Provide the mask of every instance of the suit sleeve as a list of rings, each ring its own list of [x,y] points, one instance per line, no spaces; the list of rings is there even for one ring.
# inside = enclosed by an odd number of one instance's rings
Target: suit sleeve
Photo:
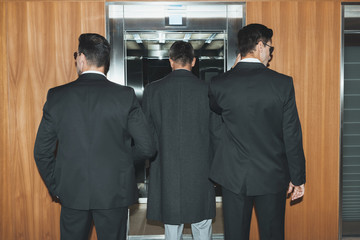
[[[221,114],[223,110],[218,104],[217,101],[216,97],[213,90],[212,89],[212,84],[213,80],[212,80],[209,85],[209,92],[208,90],[209,101],[210,109],[214,112],[220,115],[221,115]]]
[[[156,149],[159,149],[158,137],[156,133],[155,126],[153,120],[151,116],[151,102],[150,85],[148,85],[145,89],[143,95],[142,108],[143,110],[148,123],[150,126],[151,136],[152,134],[156,147]],[[150,160],[154,160],[154,157],[153,159]]]
[[[50,114],[48,107],[49,107],[48,100],[47,101],[44,106],[43,111],[43,115],[37,134],[35,142],[34,151],[34,156],[37,167],[40,174],[51,195],[51,196],[55,196],[55,187],[56,189],[54,173],[55,165],[55,153],[57,142],[57,134],[55,130],[55,124],[53,119]],[[48,99],[50,94],[51,89],[48,94]]]
[[[132,148],[132,150],[135,161],[139,161],[147,159],[152,157],[156,153],[156,149],[150,127],[146,120],[145,116],[137,99],[133,90],[132,91],[132,104],[129,112],[128,119],[128,130],[130,134],[134,141],[134,145]]]
[[[302,139],[302,132],[299,118],[296,105],[294,87],[292,78],[290,78],[290,90],[287,98],[284,104],[283,121],[283,128],[284,140],[290,175],[291,181],[296,187],[306,182],[305,171],[305,159],[303,150]]]
[[[222,119],[221,116],[215,113],[210,111],[210,125],[209,123],[210,129],[210,160],[211,158],[210,164],[212,164],[212,161],[214,158],[216,150],[220,144],[221,140],[222,123]]]

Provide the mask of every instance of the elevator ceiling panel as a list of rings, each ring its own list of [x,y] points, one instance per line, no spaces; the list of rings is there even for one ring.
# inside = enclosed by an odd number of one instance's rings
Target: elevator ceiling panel
[[[106,26],[107,36],[111,45],[111,65],[108,76],[116,82],[126,84],[129,79],[141,78],[141,67],[136,74],[131,70],[132,66],[144,64],[159,64],[168,58],[168,52],[172,44],[176,41],[183,41],[191,43],[195,51],[195,55],[198,60],[199,69],[208,69],[211,64],[219,63],[214,68],[223,70],[228,69],[228,64],[232,65],[236,58],[237,32],[244,24],[245,3],[233,2],[183,2],[179,1],[171,2],[159,2],[155,1],[139,2],[135,1],[119,2],[105,2],[106,10]],[[207,79],[209,74],[205,74],[199,70],[199,77]],[[151,67],[157,70],[161,66],[155,65]],[[153,73],[144,73],[144,76],[149,76]]]
[[[140,50],[142,49],[139,44],[134,41],[127,41],[126,44],[126,48],[129,49],[136,50]]]
[[[223,48],[224,44],[224,40],[222,39],[223,40],[212,41],[211,44],[207,45],[206,48],[208,50],[218,50]]]
[[[218,56],[223,56],[223,51],[225,40],[225,36],[224,32],[167,32],[163,31],[151,32],[152,31],[143,32],[127,31],[125,37],[128,54],[128,56],[149,57],[157,57],[164,58],[168,57],[168,52],[172,44],[176,41],[185,41],[191,43],[195,51],[200,51],[202,56],[207,56],[211,57]]]

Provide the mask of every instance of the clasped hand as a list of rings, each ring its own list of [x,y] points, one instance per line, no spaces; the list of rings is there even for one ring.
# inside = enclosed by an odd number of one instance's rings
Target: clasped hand
[[[290,181],[289,186],[287,193],[287,194],[291,194],[291,201],[293,201],[300,198],[304,196],[305,190],[305,185],[303,184],[299,186],[297,186],[293,185]]]

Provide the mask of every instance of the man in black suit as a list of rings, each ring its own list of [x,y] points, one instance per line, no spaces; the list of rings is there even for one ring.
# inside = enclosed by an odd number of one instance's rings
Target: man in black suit
[[[191,223],[192,233],[195,240],[210,240],[212,232],[211,227],[212,220],[215,216],[215,198],[214,187],[208,178],[210,168],[211,148],[210,134],[214,132],[216,121],[216,114],[211,113],[208,103],[208,85],[203,81],[197,78],[191,71],[195,63],[194,50],[190,43],[178,41],[171,46],[169,53],[170,63],[173,71],[165,77],[146,86],[143,99],[143,108],[149,122],[153,127],[159,152],[155,160],[151,162],[149,180],[149,194],[147,210],[147,219],[160,221],[165,224],[165,240],[181,239],[184,223]]]
[[[105,38],[97,34],[82,34],[79,38],[78,51],[74,53],[79,78],[75,81],[49,90],[43,110],[43,115],[36,138],[34,153],[36,163],[39,171],[51,195],[62,204],[60,223],[61,239],[72,240],[88,239],[91,223],[94,222],[99,240],[117,240],[126,238],[127,208],[137,200],[137,192],[134,171],[134,160],[140,160],[148,158],[154,155],[156,150],[149,126],[134,93],[133,89],[110,82],[105,75],[109,69],[110,61],[110,45]]]
[[[251,24],[241,29],[238,34],[238,40],[239,48],[242,59],[233,69],[221,76],[212,80],[209,89],[210,105],[213,111],[221,115],[224,121],[220,145],[217,149],[211,171],[210,178],[223,186],[223,207],[225,234],[225,239],[248,239],[253,205],[255,205],[259,226],[260,237],[262,240],[269,239],[279,240],[284,239],[284,222],[286,195],[286,188],[292,195],[292,200],[302,197],[304,193],[305,173],[305,158],[303,153],[301,128],[296,106],[293,82],[291,77],[281,74],[267,68],[268,63],[271,58],[274,47],[272,47],[272,30],[263,25],[257,24]]]

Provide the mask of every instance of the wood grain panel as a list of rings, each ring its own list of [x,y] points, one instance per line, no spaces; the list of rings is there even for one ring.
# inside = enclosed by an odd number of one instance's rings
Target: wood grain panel
[[[97,33],[103,36],[105,36],[105,4],[100,2],[101,3],[82,3],[81,6],[81,33],[85,33],[89,32],[93,33]]]
[[[56,4],[49,2],[32,2],[28,4],[28,12],[31,13],[28,17],[28,26],[29,32],[27,38],[29,54],[29,75],[30,79],[36,79],[36,81],[31,81],[31,92],[27,98],[31,105],[27,107],[33,115],[32,121],[31,145],[34,145],[36,133],[42,114],[42,108],[48,88],[54,86],[56,75],[55,53],[54,50],[56,48],[55,41],[55,35],[54,31],[55,21],[54,17],[55,13]],[[36,169],[34,173],[33,193],[35,193],[33,197],[33,208],[35,216],[40,216],[34,219],[34,239],[38,238],[43,239],[52,239],[48,236],[59,236],[59,218],[53,216],[59,216],[59,205],[52,201]],[[33,158],[29,159],[34,163]],[[33,168],[36,168],[35,163]]]
[[[29,124],[33,119],[33,115],[27,108],[31,103],[31,99],[27,99],[29,97],[31,87],[28,74],[29,67],[28,34],[27,20],[29,15],[27,9],[28,3],[20,3],[7,4],[7,25],[9,72],[9,126],[10,136],[9,140],[11,161],[9,167],[10,177],[9,181],[12,191],[10,197],[11,207],[14,211],[11,217],[15,232],[11,239],[25,239],[34,235],[34,223],[33,219],[34,213],[32,206],[33,201],[32,196],[32,190],[33,178],[35,170],[31,155],[32,147],[31,136],[34,130]]]
[[[338,239],[339,200],[339,133],[340,97],[339,93],[340,83],[340,2],[336,1],[286,1],[272,2],[247,2],[247,23],[258,22],[266,25],[274,30],[273,44],[275,47],[274,58],[270,64],[272,69],[293,76],[299,113],[303,129],[304,147],[307,163],[307,176],[306,193],[302,202],[291,206],[289,201],[287,202],[286,223],[286,239]],[[252,239],[258,239],[255,235]]]
[[[81,2],[86,3],[101,2],[105,2],[105,0],[0,0],[0,1],[9,2],[54,2],[52,3],[61,2],[66,2],[79,3]]]
[[[8,110],[8,92],[7,63],[7,50],[6,27],[6,5],[4,2],[0,2],[0,72],[0,130],[1,128],[0,135],[0,214],[0,239],[9,239],[6,237],[12,235],[13,230],[12,223],[10,216],[12,217],[13,209],[9,209],[10,199],[6,196],[9,196],[11,192],[11,188],[9,186],[9,173],[7,170],[9,169],[10,157],[9,151]]]
[[[104,35],[105,31],[104,0],[85,1],[33,0],[26,1],[0,0],[0,69],[0,97],[2,101],[0,107],[0,137],[0,185],[0,239],[59,239],[59,224],[60,206],[52,202],[34,164],[33,147],[36,132],[42,113],[42,107],[45,101],[47,89],[73,80],[77,77],[72,54],[77,48],[79,34],[86,32],[96,32]],[[306,195],[302,203],[291,206],[287,201],[286,226],[286,235],[289,240],[318,239],[337,239],[339,210],[338,196],[339,192],[339,138],[340,26],[340,1],[280,1],[274,0],[264,1],[248,0],[246,8],[247,23],[260,22],[272,28],[275,34],[273,40],[275,51],[271,68],[294,77],[298,107],[303,129],[305,154],[307,159],[307,176]],[[257,227],[253,221],[251,239],[258,239]],[[94,230],[91,239],[96,239]]]
[[[9,122],[6,117],[1,119],[1,126],[9,124],[9,132],[2,132],[0,141],[9,143],[0,145],[6,147],[9,153],[5,157],[6,151],[1,151],[2,156],[7,160],[1,163],[1,170],[9,174],[1,174],[2,178],[8,177],[1,183],[6,183],[6,188],[1,187],[1,209],[7,209],[4,221],[1,222],[1,239],[60,239],[59,227],[60,205],[52,202],[47,190],[38,173],[33,157],[33,149],[36,132],[42,115],[42,108],[49,88],[74,80],[77,76],[74,64],[73,53],[77,48],[78,42],[77,38],[83,32],[96,32],[104,34],[105,30],[104,3],[95,1],[87,3],[83,2],[27,1],[16,2],[10,1],[1,5],[1,19],[6,19],[6,32],[3,25],[5,21],[1,21],[1,31],[2,41],[0,46],[4,47],[3,40],[8,39],[8,43],[5,47],[8,53],[8,85],[1,73],[1,93],[6,89],[10,93],[1,95],[4,101],[9,103],[9,110],[5,109],[6,105],[1,105],[1,112],[8,116]],[[5,66],[3,53],[1,59],[1,66]],[[4,5],[8,6],[5,13]],[[10,225],[5,225],[6,221]]]

